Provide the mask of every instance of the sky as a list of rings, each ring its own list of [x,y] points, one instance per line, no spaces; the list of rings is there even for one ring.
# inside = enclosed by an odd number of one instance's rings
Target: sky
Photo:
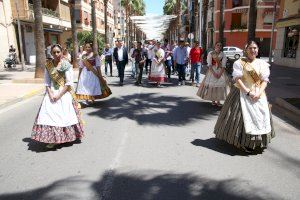
[[[144,0],[144,1],[146,5],[146,15],[152,14],[161,15],[163,14],[163,7],[165,0]]]

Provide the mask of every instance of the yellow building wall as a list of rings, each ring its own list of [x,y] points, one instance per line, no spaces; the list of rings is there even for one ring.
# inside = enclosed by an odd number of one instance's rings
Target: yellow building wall
[[[294,16],[298,14],[300,14],[299,11],[300,11],[299,7],[300,9],[300,0],[285,0],[284,5],[284,9],[283,16],[284,18]],[[288,16],[285,16],[285,12],[286,14]]]

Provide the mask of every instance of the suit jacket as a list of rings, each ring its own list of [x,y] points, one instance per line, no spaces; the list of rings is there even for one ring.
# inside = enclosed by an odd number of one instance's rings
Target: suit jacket
[[[126,47],[122,47],[123,49],[123,62],[124,60],[127,65],[128,62],[128,52]],[[113,56],[115,61],[116,61],[117,64],[119,62],[118,55],[118,48],[116,48],[118,47],[114,48]]]

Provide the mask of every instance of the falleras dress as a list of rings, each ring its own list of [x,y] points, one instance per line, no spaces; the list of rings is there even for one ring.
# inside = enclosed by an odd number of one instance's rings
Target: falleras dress
[[[273,128],[272,117],[265,92],[261,96],[257,101],[253,101],[249,96],[239,89],[239,85],[235,84],[232,88],[223,106],[214,129],[214,133],[218,139],[223,140],[239,148],[246,148],[250,149],[261,148],[266,148],[271,139],[276,136]],[[270,70],[269,69],[269,64],[262,60],[256,59],[251,63],[248,62],[243,58],[236,61],[233,66],[233,79],[240,77],[245,86],[253,91],[258,90],[262,81],[269,81]]]
[[[218,55],[216,52],[212,51],[210,52],[209,52],[207,57],[207,61],[209,68],[206,74],[204,79],[200,85],[197,94],[200,98],[205,99],[203,100],[218,101],[225,100],[229,92],[229,83],[227,75],[224,71],[220,78],[219,79],[213,76],[212,70],[216,73],[220,73],[220,72],[224,67],[225,69],[227,59],[225,54],[221,51]],[[219,67],[216,61],[217,59],[221,61],[220,62]]]
[[[79,66],[81,69],[81,71],[76,91],[76,96],[78,100],[91,100],[102,99],[108,97],[111,93],[111,89],[107,86],[106,82],[102,82],[98,73],[98,69],[99,71],[101,66],[101,61],[99,56],[94,56],[90,58],[83,56],[81,60],[79,62]]]
[[[72,89],[73,85],[73,71],[72,66],[67,60],[62,60],[60,68],[55,68],[55,67],[52,61],[48,61],[46,65],[45,74],[45,86],[49,86],[53,92],[54,95],[59,93],[63,88],[65,86],[69,86],[68,90],[60,99],[55,102],[51,102],[49,97],[48,92],[46,92],[41,106],[39,110],[35,121],[33,126],[31,139],[45,143],[51,143],[56,144],[70,142],[74,141],[83,137],[83,128],[80,117],[80,113],[77,107],[77,102],[74,97],[75,97]]]
[[[148,78],[150,82],[155,82],[159,83],[166,82],[167,79],[165,70],[164,61],[160,63],[158,62],[162,59],[164,59],[165,55],[165,54],[164,50],[160,48],[155,53],[155,55],[153,59],[152,58],[152,63],[150,73]]]

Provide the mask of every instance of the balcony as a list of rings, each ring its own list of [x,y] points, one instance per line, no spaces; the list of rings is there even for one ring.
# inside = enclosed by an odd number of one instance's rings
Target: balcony
[[[247,25],[245,24],[238,24],[232,23],[230,29],[233,30],[240,30],[247,29]]]
[[[60,17],[59,13],[50,9],[46,8],[42,8],[42,13],[47,16],[52,17],[60,18],[58,17]],[[29,2],[28,7],[29,5],[29,10],[33,12],[33,4],[30,4]]]

